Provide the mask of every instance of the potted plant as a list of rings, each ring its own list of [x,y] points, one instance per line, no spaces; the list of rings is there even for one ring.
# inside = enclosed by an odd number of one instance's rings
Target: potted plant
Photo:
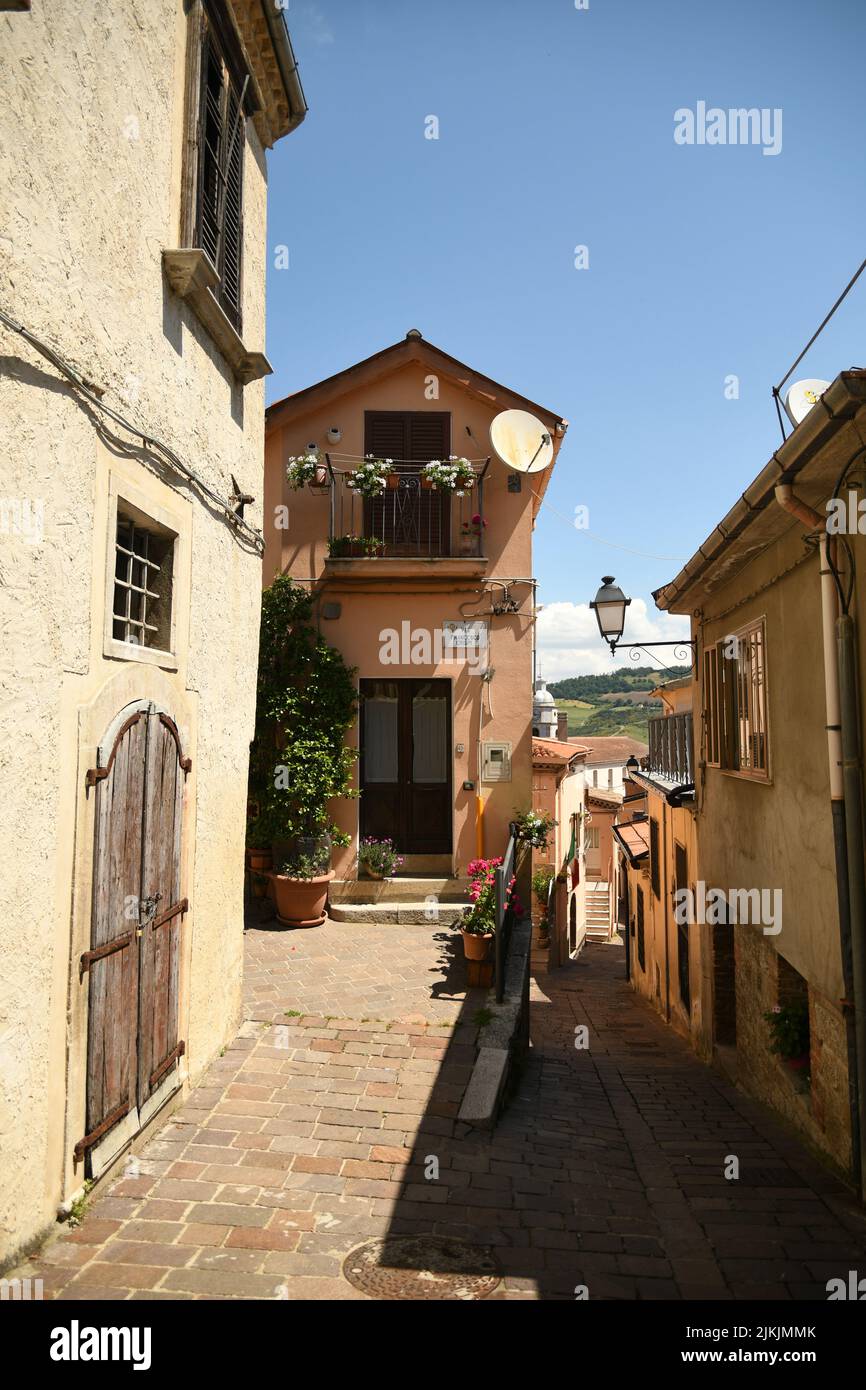
[[[279,871],[269,874],[273,886],[276,915],[281,925],[297,928],[321,926],[325,919],[329,883],[334,876],[330,868],[330,849],[326,859],[319,854],[296,854],[282,865]]]
[[[527,843],[533,848],[541,850],[547,850],[549,835],[557,822],[546,812],[525,811],[517,814],[513,826],[517,838]]]
[[[334,799],[358,795],[350,787],[356,752],[344,746],[344,736],[356,717],[357,699],[352,672],[339,653],[325,642],[311,622],[312,598],[308,592],[297,587],[283,574],[263,593],[255,733],[250,756],[250,799],[259,809],[250,831],[257,845],[270,844],[278,871],[270,874],[279,921],[287,925],[311,925],[321,920],[331,878],[330,843],[346,845],[350,838],[331,821],[328,804]]]
[[[380,840],[368,836],[360,842],[358,856],[359,869],[367,878],[381,880],[391,877],[396,869],[403,865],[403,858],[396,852],[392,840],[388,838]]]
[[[342,536],[330,538],[328,542],[328,553],[330,558],[344,558],[348,556],[350,552],[352,537],[348,535],[342,535]]]
[[[422,486],[441,491],[450,491],[461,497],[475,486],[475,474],[471,464],[467,459],[451,455],[447,461],[432,460],[423,467],[420,474]]]
[[[392,472],[392,460],[374,458],[369,454],[365,459],[347,478],[347,486],[360,495],[372,499],[380,497],[388,485],[389,476]]]
[[[376,537],[366,537],[362,538],[363,552],[367,558],[380,558],[385,553],[385,541]]]
[[[462,522],[461,531],[462,549],[465,554],[475,553],[477,546],[476,542],[480,539],[487,524],[486,520],[477,512],[470,520]]]
[[[460,923],[466,960],[480,961],[487,958],[496,931],[495,910],[495,871],[502,863],[502,857],[487,859],[477,859],[470,862],[467,871],[470,880],[469,896],[472,901],[471,906],[466,908]],[[516,879],[513,875],[506,889],[506,908],[516,913],[522,913],[522,906],[515,892]]]
[[[793,1071],[807,1071],[810,1063],[810,1037],[808,1004],[800,1003],[787,1006],[776,1005],[771,1011],[764,1013],[764,1019],[769,1025],[771,1036],[771,1051],[782,1058],[786,1065]]]
[[[312,486],[323,487],[327,482],[327,469],[316,453],[309,453],[299,456],[293,456],[288,459],[286,465],[286,475],[288,486],[294,490],[298,490],[308,483]]]

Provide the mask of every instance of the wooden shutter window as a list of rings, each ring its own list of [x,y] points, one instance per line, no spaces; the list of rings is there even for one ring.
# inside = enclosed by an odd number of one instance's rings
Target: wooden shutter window
[[[243,232],[243,155],[245,140],[245,116],[241,104],[241,91],[226,61],[213,28],[206,23],[202,42],[198,145],[199,159],[195,244],[205,251],[217,271],[220,282],[217,298],[235,328],[241,329],[242,236]]]
[[[652,890],[655,897],[659,899],[661,895],[660,888],[659,830],[658,822],[651,818],[649,822],[650,830],[650,865]]]

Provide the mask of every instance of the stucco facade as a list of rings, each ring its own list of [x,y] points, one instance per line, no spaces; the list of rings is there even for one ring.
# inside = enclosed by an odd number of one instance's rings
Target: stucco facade
[[[321,634],[356,671],[360,690],[366,681],[443,680],[449,690],[450,730],[446,759],[452,792],[450,806],[439,813],[443,852],[434,857],[441,872],[460,875],[475,856],[503,854],[514,812],[530,808],[532,795],[532,662],[535,612],[532,576],[532,533],[535,510],[550,471],[522,478],[520,491],[509,488],[510,471],[495,455],[490,443],[490,422],[503,409],[532,404],[469,369],[412,332],[403,342],[269,408],[266,450],[266,524],[265,585],[281,572],[313,591]],[[444,553],[395,555],[390,551],[376,559],[328,557],[330,494],[287,487],[285,461],[314,447],[323,460],[333,452],[334,489],[345,488],[345,477],[366,454],[365,421],[377,414],[424,416],[428,411],[446,419],[451,453],[490,461],[482,487],[468,495],[467,514],[484,506],[483,557],[462,555],[454,533]],[[469,659],[411,649],[411,633],[442,634],[446,625],[472,617],[487,624],[487,646]],[[333,806],[336,822],[350,835],[349,847],[335,851],[333,865],[338,880],[356,876],[361,808],[356,800]],[[483,747],[492,741],[507,746],[507,776],[497,781],[483,777]],[[553,412],[540,414],[557,451],[566,427]],[[410,854],[408,867],[433,867],[432,856]],[[396,660],[385,644],[391,631],[402,636]],[[514,610],[494,612],[494,606],[506,595]],[[349,734],[353,746],[358,747],[360,720]],[[339,442],[330,443],[328,431],[339,430]]]
[[[863,932],[862,921],[849,902],[850,855],[833,839],[836,825],[844,846],[850,787],[843,781],[840,725],[850,718],[854,740],[863,746],[862,696],[855,686],[846,716],[839,713],[840,652],[837,591],[824,560],[823,538],[837,485],[846,506],[859,495],[852,465],[862,452],[866,374],[856,369],[837,378],[686,568],[656,595],[660,608],[690,613],[698,657],[695,729],[702,731],[695,751],[698,843],[701,875],[709,886],[764,893],[771,913],[728,929],[708,939],[707,988],[713,1005],[707,1043],[742,1084],[778,1111],[846,1174],[856,1172],[851,1115],[857,1108],[854,1019],[866,1009],[863,967],[844,963],[852,939]],[[751,662],[749,704],[739,699],[732,751],[712,735],[716,685],[711,653],[727,648],[733,661],[750,636],[760,643],[760,663]],[[836,543],[853,633],[853,658],[862,673],[866,650],[859,620],[864,538],[855,525]],[[795,1070],[773,1051],[767,1015],[793,1001],[809,1010],[808,1054]],[[732,988],[736,1015],[719,1004]],[[852,854],[862,862],[862,844]],[[849,764],[859,778],[857,758]]]
[[[85,1129],[89,974],[78,966],[91,941],[95,789],[85,784],[113,720],[138,701],[169,713],[191,765],[184,779],[180,882],[189,904],[180,929],[179,1026],[185,1048],[163,1097],[193,1082],[237,1027],[240,1018],[243,856],[248,747],[253,725],[262,559],[254,537],[138,437],[108,419],[17,333],[2,326],[0,490],[8,508],[0,542],[3,720],[0,834],[7,849],[2,880],[2,1111],[0,1125],[0,1260],[7,1260],[40,1236],[84,1183],[85,1165],[72,1154]],[[246,510],[245,522],[260,527],[265,406],[261,379],[245,384],[190,306],[174,293],[163,272],[162,252],[180,246],[187,167],[189,36],[200,11],[177,0],[151,0],[147,7],[35,5],[32,12],[0,15],[0,75],[6,100],[0,155],[0,307],[73,367],[104,403],[167,445],[218,498],[229,498],[234,484],[260,499]],[[221,7],[256,78],[258,113],[244,123],[242,329],[246,346],[263,348],[266,188],[265,147],[288,128],[278,85],[261,74],[277,65],[252,6]],[[155,521],[174,536],[169,651],[159,654],[113,640],[111,609],[118,507]],[[41,534],[19,522],[39,512]]]

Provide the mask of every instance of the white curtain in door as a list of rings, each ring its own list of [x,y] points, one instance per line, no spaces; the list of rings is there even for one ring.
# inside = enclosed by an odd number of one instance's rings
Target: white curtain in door
[[[396,695],[392,697],[378,696],[367,698],[364,703],[364,775],[366,783],[396,783],[398,779],[398,747],[397,742],[398,720],[398,701]]]
[[[430,696],[419,694],[413,698],[413,781],[417,783],[445,783],[447,779],[447,764],[448,750],[446,742],[447,728],[447,699],[443,696]]]

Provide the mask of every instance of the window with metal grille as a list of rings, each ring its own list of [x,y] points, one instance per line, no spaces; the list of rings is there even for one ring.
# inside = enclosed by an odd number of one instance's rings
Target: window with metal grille
[[[193,245],[205,251],[220,279],[214,294],[238,333],[242,326],[243,179],[246,117],[252,108],[251,80],[246,62],[224,0],[203,0],[196,6],[199,61],[198,110],[194,136],[197,156],[191,236]]]
[[[707,649],[704,654],[703,714],[705,730],[705,751],[707,764],[757,778],[767,778],[769,774],[766,680],[766,645],[764,621],[759,620],[727,636]]]
[[[170,532],[144,526],[132,515],[118,508],[115,551],[115,569],[112,617],[112,634],[115,639],[132,645],[169,651],[171,647],[172,578],[175,535]]]

